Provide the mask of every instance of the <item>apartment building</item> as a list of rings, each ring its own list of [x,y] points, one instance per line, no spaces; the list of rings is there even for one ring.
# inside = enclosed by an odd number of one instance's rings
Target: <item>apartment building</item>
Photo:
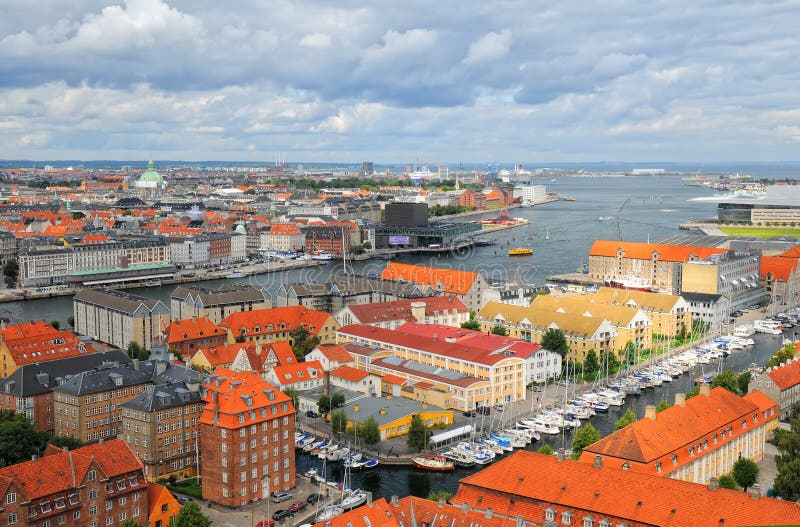
[[[42,363],[55,360],[89,354],[95,351],[92,347],[88,346],[73,333],[69,331],[58,331],[46,321],[15,324],[0,329],[0,375],[7,377],[14,373],[19,367],[27,364]]]
[[[792,418],[794,408],[800,401],[800,359],[794,358],[780,365],[771,367],[752,377],[748,388],[750,392],[757,390],[762,392],[778,405],[779,419],[786,421]]]
[[[0,469],[0,485],[3,489],[0,524],[14,526],[119,527],[127,518],[143,524],[148,524],[148,485],[143,473],[143,466],[124,441],[112,439],[99,444],[84,446],[71,451],[48,445],[42,457]]]
[[[198,286],[178,286],[171,295],[170,310],[172,320],[179,320],[194,317],[206,317],[216,325],[233,313],[271,308],[271,299],[261,289],[243,284],[225,284],[215,289],[211,289]]]
[[[229,264],[231,260],[231,234],[227,233],[211,232],[187,238],[174,238],[170,240],[171,263],[181,267],[190,269],[212,265]]]
[[[158,478],[175,474],[178,478],[197,476],[199,458],[197,425],[202,411],[202,404],[200,388],[201,383],[198,377],[188,382],[179,382],[146,386],[144,392],[122,404],[122,437],[143,463],[145,477],[152,481]]]
[[[689,303],[684,297],[677,295],[607,287],[601,287],[597,292],[584,296],[590,302],[635,307],[641,309],[651,320],[653,333],[659,335],[666,335],[673,336],[679,334],[683,327],[690,331],[692,327],[692,314]]]
[[[127,348],[132,341],[149,349],[154,338],[162,332],[170,323],[170,313],[168,308],[160,301],[112,289],[87,289],[79,290],[73,299],[75,329],[78,333],[121,348]]]
[[[120,365],[130,363],[131,359],[121,350],[112,349],[107,351],[80,355],[72,357],[21,365],[15,371],[0,382],[0,409],[10,410],[26,416],[31,422],[35,429],[50,432],[54,431],[56,421],[55,416],[53,389],[67,380],[68,377],[108,364]]]
[[[294,447],[295,411],[291,399],[252,372],[236,372],[221,368],[204,382],[204,407],[200,422],[200,434],[204,499],[229,507],[238,507],[251,502],[268,498],[271,492],[295,487],[295,460]]]
[[[297,225],[292,222],[287,224],[273,224],[268,231],[265,231],[260,234],[260,250],[265,251],[286,252],[303,250],[305,246],[305,236]]]
[[[449,294],[457,297],[471,310],[478,311],[482,306],[490,289],[486,281],[480,273],[457,270],[390,262],[380,275],[383,280],[399,281],[423,287],[428,287],[440,294]]]
[[[762,255],[760,259],[760,279],[765,288],[766,293],[774,303],[790,308],[800,304],[800,267],[798,263],[800,256],[800,249],[795,247],[778,256],[768,256]]]
[[[191,357],[198,349],[211,346],[225,344],[227,340],[227,332],[217,326],[207,318],[203,316],[193,316],[189,318],[172,321],[166,331],[169,349],[179,352],[182,357],[187,358]]]
[[[275,366],[269,370],[264,372],[264,379],[284,393],[288,388],[297,391],[304,391],[322,387],[324,378],[324,372],[319,361],[311,361],[307,360],[303,362],[293,362]]]
[[[228,331],[229,342],[237,341],[270,343],[285,341],[292,344],[292,333],[302,327],[309,333],[318,336],[322,344],[331,344],[335,342],[335,332],[338,327],[338,323],[329,313],[308,309],[302,306],[290,306],[292,307],[275,308],[233,313],[224,319],[218,326]]]
[[[416,322],[426,324],[439,324],[460,327],[462,323],[467,322],[470,316],[469,310],[462,301],[454,296],[440,296],[415,299],[406,299],[380,303],[353,305],[346,306],[334,314],[334,317],[341,326],[353,324],[372,325],[389,329],[394,329],[408,322]]]
[[[328,222],[321,225],[317,224],[309,225],[304,228],[305,242],[305,252],[310,254],[317,251],[327,251],[337,257],[341,257],[345,251],[349,252],[351,247],[358,245],[360,242],[359,230],[357,225],[352,222]]]
[[[16,237],[11,233],[4,231],[0,232],[0,266],[4,266],[9,260],[17,258],[17,251],[18,249]]]
[[[758,390],[741,397],[719,387],[713,389],[707,384],[701,384],[700,395],[688,399],[682,394],[676,394],[675,405],[656,414],[654,406],[648,406],[643,418],[584,448],[581,461],[591,463],[598,459],[606,466],[704,484],[711,479],[730,473],[735,462],[742,456],[757,462],[763,458],[765,442],[769,433],[777,427],[778,413],[777,404]]]
[[[735,253],[731,251],[723,254],[713,255],[702,261],[695,261],[682,264],[681,291],[692,293],[718,294],[728,299],[730,310],[736,310],[760,301],[766,297],[766,292],[759,280],[760,270],[760,256],[758,252],[746,253]]]

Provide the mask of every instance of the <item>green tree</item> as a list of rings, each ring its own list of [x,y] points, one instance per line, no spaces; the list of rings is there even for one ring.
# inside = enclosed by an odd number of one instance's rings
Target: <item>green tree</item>
[[[308,332],[304,326],[301,326],[290,333],[290,344],[295,355],[299,361],[303,361],[306,355],[321,343],[319,337]]]
[[[743,457],[734,462],[732,475],[738,485],[745,491],[754,484],[757,480],[759,472],[759,468],[757,464],[748,458]]]
[[[583,364],[584,372],[587,375],[591,376],[598,372],[600,367],[598,359],[596,352],[592,348],[587,354]]]
[[[616,372],[620,365],[616,355],[614,352],[602,352],[600,355],[600,366],[602,371],[605,372],[612,373]]]
[[[719,477],[719,487],[722,488],[732,490],[739,490],[739,489],[733,476],[729,474],[726,474]]]
[[[782,364],[794,357],[796,350],[796,344],[791,343],[776,351],[770,361],[766,364],[766,368],[768,368]]]
[[[475,319],[468,321],[461,324],[461,327],[466,329],[475,330],[480,330],[480,324]]]
[[[57,330],[59,330],[61,325],[60,321],[58,320],[52,320],[50,323],[51,326]]]
[[[362,426],[360,428],[359,433],[361,438],[365,444],[372,445],[377,444],[380,440],[380,433],[378,424],[374,416],[369,416]]]
[[[685,399],[687,400],[700,394],[700,386],[696,385],[694,388],[685,394]]]
[[[576,460],[580,458],[583,448],[592,444],[601,439],[599,432],[595,429],[591,423],[586,423],[585,425],[578,429],[574,436],[572,443],[572,458]]]
[[[328,413],[331,409],[331,405],[330,398],[328,395],[323,394],[318,401],[318,410],[320,414],[324,414]]]
[[[330,421],[332,426],[332,430],[335,434],[346,432],[347,428],[347,416],[344,410],[338,410],[330,413]]]
[[[425,427],[423,422],[419,415],[414,415],[412,418],[407,438],[407,444],[411,449],[422,450],[425,448],[431,432]]]
[[[682,322],[680,328],[678,335],[678,338],[682,341],[686,340],[687,330],[686,323]]]
[[[120,525],[120,527],[144,527],[140,523],[130,518],[126,518]]]
[[[287,387],[284,391],[283,393],[291,398],[294,408],[296,409],[299,407],[298,402],[298,394],[296,390],[295,389],[291,387]]]
[[[545,443],[536,451],[539,453],[547,455],[554,455],[554,450],[549,444]]]
[[[507,336],[507,330],[504,326],[496,325],[491,329],[491,333],[495,335],[503,336]]]
[[[343,394],[339,393],[335,393],[331,396],[330,403],[333,408],[337,408],[342,407],[345,403],[345,398]]]
[[[74,328],[75,322],[74,316],[70,315],[69,317],[68,315],[67,321],[70,326]]]
[[[544,334],[541,342],[541,346],[546,349],[560,354],[562,358],[566,356],[569,350],[563,331],[553,328],[549,328]]]
[[[18,261],[13,258],[8,260],[4,266],[3,271],[4,279],[6,284],[9,288],[16,285],[19,271]]]
[[[135,341],[131,341],[127,348],[127,353],[132,359],[147,360],[150,355],[149,351]]]
[[[454,495],[448,491],[442,490],[432,491],[428,493],[427,499],[433,501],[437,501],[437,502],[441,499],[445,499],[448,504]]]
[[[615,423],[615,430],[619,430],[632,423],[636,422],[636,417],[633,411],[629,408]]]
[[[31,423],[25,415],[16,413],[10,410],[0,410],[0,468],[29,460],[34,455],[40,455],[47,444],[49,436],[46,432],[41,432],[34,429]]]
[[[777,439],[776,445],[778,450],[775,460],[778,472],[773,485],[776,494],[788,500],[795,501],[800,499],[800,416],[794,416],[790,422],[790,429],[783,431]]]
[[[711,385],[713,387],[722,387],[731,392],[738,395],[739,393],[739,386],[737,374],[731,370],[725,370],[713,378]]]
[[[656,406],[656,413],[658,413],[669,408],[671,406],[667,401],[662,399]]]
[[[752,375],[750,371],[746,371],[738,375],[737,379],[739,390],[739,395],[746,395],[749,390],[749,384],[752,379]]]
[[[370,241],[369,240],[362,242],[362,247],[367,250],[372,249],[372,245]]]
[[[174,527],[210,527],[212,522],[208,517],[203,514],[198,503],[191,501],[181,508],[176,518]]]
[[[84,445],[80,439],[67,436],[53,436],[49,439],[48,443],[57,447],[62,448],[66,447],[70,450],[74,450]]]

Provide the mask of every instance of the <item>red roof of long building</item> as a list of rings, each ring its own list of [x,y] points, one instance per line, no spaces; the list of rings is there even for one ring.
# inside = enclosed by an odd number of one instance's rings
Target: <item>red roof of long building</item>
[[[489,508],[510,518],[522,515],[527,521],[544,522],[542,510],[551,504],[559,513],[568,509],[574,512],[573,524],[582,525],[581,511],[589,511],[596,524],[604,517],[619,518],[630,524],[640,525],[702,527],[739,527],[751,525],[800,525],[800,507],[797,503],[765,497],[755,499],[745,492],[722,489],[710,490],[708,486],[657,476],[579,462],[568,459],[560,461],[555,456],[521,450],[461,480],[461,486],[451,502],[457,505],[464,503],[484,510]]]
[[[697,246],[688,246],[618,241],[596,240],[589,252],[589,256],[616,257],[620,248],[624,253],[623,257],[634,259],[645,259],[649,260],[653,258],[653,253],[657,253],[660,261],[683,262],[689,261],[693,258],[698,259],[706,258],[712,255],[726,253],[727,249]]]
[[[464,294],[468,292],[479,275],[475,272],[398,263],[391,261],[382,272],[381,278],[385,280],[399,281],[430,286],[434,289],[447,293]]]
[[[196,340],[211,337],[218,337],[228,334],[223,330],[218,327],[206,317],[202,316],[179,320],[171,322],[167,330],[169,344],[175,344],[191,340]]]
[[[794,258],[778,256],[761,256],[760,261],[760,278],[766,281],[770,275],[773,282],[787,282],[796,271],[798,259]]]
[[[235,337],[242,335],[248,336],[262,334],[285,332],[291,332],[303,325],[310,334],[317,334],[332,315],[326,312],[309,309],[303,306],[289,306],[274,308],[232,313],[219,324],[222,327],[229,328],[233,333]],[[241,333],[242,329],[246,329],[246,333]]]
[[[82,354],[91,353],[96,351],[79,339],[77,335],[69,331],[55,331],[31,335],[13,339],[5,338],[5,344],[16,365],[20,365],[71,357]]]
[[[345,348],[340,345],[319,345],[314,349],[318,349],[329,361],[333,361],[341,363],[351,362],[354,360],[352,356]]]
[[[412,303],[425,303],[425,316],[433,316],[439,314],[450,313],[454,310],[459,313],[466,313],[470,311],[461,300],[453,296],[439,296],[413,299],[405,299],[387,302],[366,304],[351,305],[347,306],[360,324],[369,324],[385,322],[396,320],[416,321],[412,313]]]

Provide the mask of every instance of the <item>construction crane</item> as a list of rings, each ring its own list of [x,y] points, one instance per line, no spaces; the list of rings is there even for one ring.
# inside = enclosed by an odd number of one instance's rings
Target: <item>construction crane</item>
[[[621,231],[620,221],[622,212],[624,208],[627,204],[631,202],[631,198],[627,198],[620,207],[618,211],[617,220],[618,238],[620,241],[622,240]]]

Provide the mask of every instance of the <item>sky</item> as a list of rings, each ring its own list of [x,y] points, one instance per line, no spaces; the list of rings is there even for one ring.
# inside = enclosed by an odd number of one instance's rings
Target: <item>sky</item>
[[[519,163],[601,161],[787,161],[800,159],[800,0],[621,0],[373,1],[66,0],[3,0],[0,21],[0,159],[140,159],[273,161],[279,153],[289,161],[458,164],[494,161]]]

